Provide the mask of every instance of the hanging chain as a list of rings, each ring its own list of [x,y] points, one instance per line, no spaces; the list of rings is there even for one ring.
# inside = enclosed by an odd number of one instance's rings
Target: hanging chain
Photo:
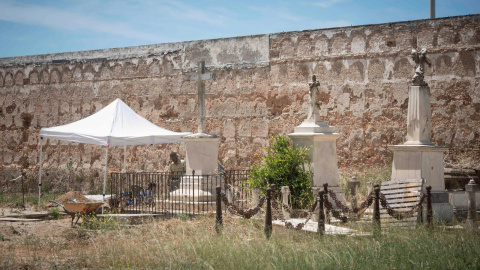
[[[356,208],[353,209],[353,211],[356,215],[357,218],[360,218],[366,210],[367,209],[372,205],[373,201],[373,190],[367,197],[365,201],[361,203],[360,207]]]
[[[342,223],[348,222],[347,221],[347,216],[341,214],[341,211],[340,211],[333,209],[333,205],[329,202],[328,197],[329,196],[325,196],[324,203],[326,210],[327,208],[327,213],[332,213],[332,217],[333,216],[338,219],[342,221]]]
[[[250,208],[246,210],[240,209],[235,205],[230,203],[228,199],[224,193],[222,193],[221,196],[222,201],[223,201],[227,208],[231,213],[236,215],[241,216],[246,219],[250,219],[253,216],[257,214],[263,205],[266,199],[266,196],[264,196],[259,199],[259,203],[253,208]]]
[[[285,227],[293,229],[300,230],[308,223],[312,216],[315,209],[316,209],[318,202],[317,198],[313,204],[309,207],[307,216],[305,222],[301,223],[298,224],[294,226],[291,222],[287,221],[284,216],[280,209],[279,205],[282,205],[282,209],[286,210],[288,212],[292,215],[293,215],[293,211],[289,206],[284,204],[283,202],[279,202],[276,198],[276,192],[274,192],[272,198],[272,206],[276,211],[280,213],[280,220],[285,223]]]
[[[405,211],[397,211],[390,207],[384,194],[380,193],[380,200],[382,207],[386,209],[388,214],[394,218],[398,220],[401,220],[410,218],[417,212],[419,208],[423,203],[425,196],[425,194],[423,194],[419,202],[410,209],[411,210]]]
[[[344,205],[341,201],[337,199],[335,192],[332,190],[328,190],[328,193],[330,196],[334,201],[336,206],[340,209],[341,209],[344,214],[347,214],[352,212],[352,211],[348,206]]]

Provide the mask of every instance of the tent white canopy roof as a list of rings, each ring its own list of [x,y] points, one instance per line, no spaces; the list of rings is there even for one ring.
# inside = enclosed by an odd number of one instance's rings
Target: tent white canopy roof
[[[120,99],[117,99],[96,113],[85,118],[69,124],[48,128],[42,128],[40,134],[42,138],[46,138],[74,142],[108,146],[123,145],[138,145],[168,143],[183,142],[182,137],[191,134],[191,132],[174,132],[155,125],[136,113]]]

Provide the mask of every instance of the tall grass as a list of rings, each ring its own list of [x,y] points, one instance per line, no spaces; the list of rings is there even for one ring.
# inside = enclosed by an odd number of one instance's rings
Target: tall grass
[[[270,240],[266,240],[263,231],[263,221],[235,219],[229,217],[225,218],[222,235],[217,236],[214,229],[214,218],[205,218],[190,220],[157,221],[128,229],[95,232],[78,229],[44,240],[32,238],[19,245],[0,242],[0,248],[6,252],[0,253],[0,264],[6,268],[19,262],[25,266],[37,266],[41,265],[80,268],[151,269],[387,269],[480,269],[480,233],[460,230],[448,230],[440,228],[430,231],[423,229],[391,231],[376,239],[370,236],[323,236],[276,227]],[[17,256],[11,254],[23,254]]]
[[[359,187],[358,194],[361,199],[367,197],[367,183],[370,183],[371,185],[380,184],[385,181],[390,181],[392,169],[391,165],[387,165],[383,166],[379,166],[367,168],[363,168],[356,171],[339,171],[339,178],[340,185],[345,192],[347,198],[349,198],[350,192],[348,185],[348,181],[352,180],[352,177],[356,177],[359,182]]]

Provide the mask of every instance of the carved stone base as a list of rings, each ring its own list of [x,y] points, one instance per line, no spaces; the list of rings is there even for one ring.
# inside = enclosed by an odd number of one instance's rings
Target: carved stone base
[[[444,171],[444,163],[443,154],[449,149],[445,147],[420,145],[392,145],[388,148],[394,152],[391,180],[414,179],[425,179],[425,186],[432,186],[432,192],[445,192]]]

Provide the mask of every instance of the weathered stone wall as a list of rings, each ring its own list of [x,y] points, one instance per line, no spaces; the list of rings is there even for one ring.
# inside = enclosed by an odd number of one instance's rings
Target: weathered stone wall
[[[207,71],[217,73],[216,80],[206,81],[207,115],[207,131],[222,136],[219,159],[228,168],[247,168],[261,156],[271,134],[290,134],[306,117],[308,105],[308,83],[314,73],[321,83],[318,103],[325,122],[336,127],[342,136],[337,143],[340,167],[354,167],[391,162],[391,153],[386,145],[403,143],[406,135],[406,116],[408,100],[408,86],[415,69],[409,54],[412,48],[427,48],[432,67],[426,69],[426,80],[431,87],[432,119],[432,143],[469,151],[480,149],[480,15],[448,18],[275,34],[133,47],[92,51],[8,58],[0,59],[0,168],[7,169],[23,166],[35,171],[38,167],[38,136],[40,128],[66,124],[94,113],[118,97],[122,99],[138,113],[158,125],[176,131],[196,131],[196,83],[186,80],[194,72],[198,61],[205,60]],[[45,168],[52,170],[65,167],[71,157],[76,171],[100,171],[103,167],[104,149],[100,147],[49,140],[43,147]],[[170,150],[177,150],[184,155],[184,146],[180,144],[127,147],[127,163],[130,170],[165,170]],[[112,148],[108,166],[112,170],[119,170],[123,161],[123,148]]]

